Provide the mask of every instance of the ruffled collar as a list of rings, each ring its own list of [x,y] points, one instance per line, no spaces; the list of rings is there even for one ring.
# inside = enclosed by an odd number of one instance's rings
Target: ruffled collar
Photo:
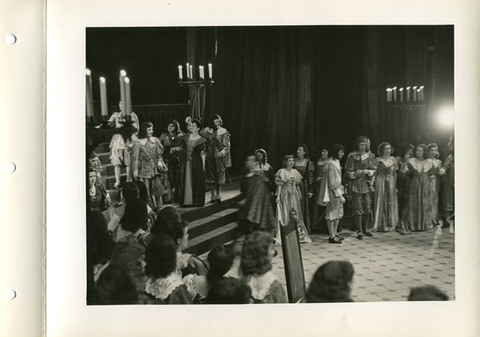
[[[145,291],[149,294],[160,300],[164,300],[178,287],[183,284],[181,276],[174,272],[163,278],[159,278],[155,279],[153,278],[148,278],[146,282]]]
[[[430,159],[426,159],[422,161],[421,161],[416,158],[412,158],[408,161],[416,171],[420,173],[423,172],[428,172],[433,166],[433,161]]]
[[[244,277],[246,282],[250,287],[252,291],[252,297],[257,300],[264,300],[269,293],[271,287],[274,282],[279,279],[270,271],[262,275],[252,275]]]

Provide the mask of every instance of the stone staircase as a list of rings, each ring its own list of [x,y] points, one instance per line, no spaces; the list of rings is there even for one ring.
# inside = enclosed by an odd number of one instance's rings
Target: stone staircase
[[[209,204],[209,192],[206,196],[207,202],[204,207],[196,208],[194,207],[178,208],[183,220],[189,222],[189,243],[187,248],[183,252],[199,255],[206,253],[216,246],[230,242],[240,237],[244,234],[242,229],[238,225],[238,221],[241,208],[244,203],[243,197],[240,193],[240,176],[232,176],[232,183],[224,186],[222,193],[224,201],[218,204]],[[113,203],[120,201],[120,195],[118,190],[114,189],[115,178],[114,173],[114,167],[111,165],[109,157],[109,143],[102,143],[94,149],[104,168],[104,183],[111,197]],[[126,169],[122,167],[121,174],[121,182],[126,182]]]
[[[199,255],[209,251],[216,246],[228,243],[241,237],[244,233],[243,229],[238,225],[238,221],[241,208],[244,203],[243,196],[240,194],[224,201],[220,204],[211,204],[201,208],[189,211],[185,211],[181,212],[182,219],[189,222],[189,239],[188,246],[183,252]]]

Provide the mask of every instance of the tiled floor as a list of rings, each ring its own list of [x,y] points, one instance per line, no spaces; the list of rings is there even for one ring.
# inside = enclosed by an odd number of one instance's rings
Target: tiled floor
[[[314,273],[320,265],[331,260],[349,260],[354,266],[355,272],[352,296],[355,301],[406,301],[410,288],[423,285],[434,285],[447,293],[451,300],[455,300],[454,234],[450,233],[448,229],[433,229],[427,232],[418,232],[411,235],[403,236],[395,232],[387,233],[374,233],[374,238],[366,237],[362,240],[357,240],[354,232],[346,230],[341,233],[346,238],[342,244],[327,244],[328,235],[312,234],[313,244],[301,244],[305,276],[307,287]],[[281,247],[278,247],[279,254],[274,261],[273,271],[286,285]]]

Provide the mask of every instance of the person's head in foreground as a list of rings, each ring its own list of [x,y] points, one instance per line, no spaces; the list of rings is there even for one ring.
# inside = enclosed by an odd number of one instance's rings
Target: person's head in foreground
[[[411,289],[408,299],[408,301],[448,301],[449,297],[443,292],[435,286],[427,285],[429,286],[425,286],[415,287]]]
[[[176,267],[177,248],[172,238],[165,234],[161,233],[155,235],[148,245],[145,255],[145,272],[146,276],[156,279],[165,277],[174,272]]]
[[[351,302],[351,290],[354,273],[353,265],[347,261],[329,261],[321,266],[315,273],[308,288],[305,298],[306,303],[338,302]]]
[[[273,238],[265,232],[261,231],[257,231],[247,235],[243,244],[241,259],[241,270],[244,275],[251,275],[255,274],[260,275],[264,274],[272,269],[272,260],[276,253],[273,242]]]
[[[229,271],[232,266],[234,259],[235,255],[233,250],[230,246],[221,245],[216,247],[209,253],[207,258],[209,263],[210,268],[207,277],[208,281],[212,284],[223,278],[224,275]]]
[[[231,278],[227,277],[220,280],[213,285],[209,290],[207,298],[206,303],[211,304],[246,304],[250,303],[251,293],[251,288],[246,284],[239,279]]]
[[[110,265],[103,271],[95,285],[96,303],[104,305],[132,304],[136,304],[138,301],[138,292],[134,283],[123,266],[117,265]]]

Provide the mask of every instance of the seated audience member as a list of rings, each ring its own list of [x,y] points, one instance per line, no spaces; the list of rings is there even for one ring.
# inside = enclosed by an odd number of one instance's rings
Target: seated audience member
[[[121,192],[121,197],[122,201],[107,210],[104,215],[107,220],[108,225],[108,229],[111,233],[118,227],[121,219],[125,211],[126,204],[130,203],[130,202],[139,198],[139,192],[138,188],[136,184],[132,182],[127,182],[123,184]]]
[[[435,286],[427,285],[429,286],[425,286],[415,287],[411,289],[408,299],[408,301],[448,301],[449,297],[443,292]]]
[[[185,277],[183,281],[192,297],[192,302],[195,304],[203,303],[207,295],[209,290],[217,281],[221,280],[228,271],[232,265],[234,257],[234,251],[229,247],[221,245],[214,248],[208,255],[209,271],[207,275],[202,275],[190,274]]]
[[[329,261],[321,266],[315,273],[312,279],[305,296],[305,302],[310,303],[337,302],[353,302],[350,296],[354,273],[354,269],[351,263],[347,261]]]
[[[145,252],[145,247],[136,242],[119,242],[113,250],[109,265],[112,266],[122,266],[125,270],[133,282],[139,295],[138,304],[149,304],[148,296],[144,293],[146,280],[145,272],[144,268],[145,264],[144,256]]]
[[[110,265],[103,271],[95,285],[95,304],[104,305],[134,304],[138,304],[138,293],[134,283],[129,276],[124,267],[117,265],[112,266]]]
[[[141,228],[145,228],[148,220],[147,217],[147,204],[141,199],[137,198],[137,199],[131,201],[126,204],[125,211],[120,221],[120,225],[113,231],[112,235],[112,239],[116,242],[138,242],[144,245],[143,238],[147,233]]]
[[[208,295],[206,301],[207,304],[247,304],[251,303],[251,288],[246,284],[240,280],[233,278],[228,277],[220,280],[213,285],[208,292]]]
[[[186,222],[180,221],[170,222],[172,221],[167,221],[161,225],[154,224],[154,230],[152,227],[152,233],[154,236],[158,233],[164,233],[173,239],[177,247],[177,267],[176,271],[183,277],[189,274],[206,275],[208,274],[208,269],[204,262],[196,256],[191,254],[182,253],[182,250],[186,248],[188,244],[188,226]]]
[[[87,253],[88,277],[93,281],[97,280],[102,270],[103,270],[107,267],[112,251],[114,247],[114,243],[108,233],[106,221],[102,214],[97,211],[91,211],[87,217]]]
[[[154,236],[147,247],[145,255],[145,273],[147,277],[145,291],[149,296],[153,304],[191,304],[191,297],[185,285],[182,281],[181,277],[176,271],[176,267],[177,247],[171,238],[163,233],[159,233]]]
[[[182,220],[179,213],[177,209],[171,206],[166,206],[161,209],[156,215],[155,221],[150,229],[150,233],[149,233],[144,237],[144,241],[147,245],[153,236],[154,235],[161,232],[160,228],[167,223],[181,222]]]
[[[272,266],[272,260],[276,253],[274,246],[273,239],[270,235],[265,232],[260,231],[247,235],[243,244],[240,266],[240,279],[250,286],[254,303],[288,303],[285,291],[278,278],[271,272]]]
[[[109,208],[110,204],[110,197],[108,192],[93,168],[89,168],[89,190],[90,210],[100,211],[101,212],[105,211]]]
[[[137,187],[139,191],[139,198],[143,200],[147,203],[147,213],[148,217],[147,226],[146,228],[141,228],[149,232],[150,232],[151,229],[156,220],[157,215],[155,211],[154,210],[155,208],[149,196],[148,190],[147,187],[143,181],[139,180],[138,180],[134,182]]]

